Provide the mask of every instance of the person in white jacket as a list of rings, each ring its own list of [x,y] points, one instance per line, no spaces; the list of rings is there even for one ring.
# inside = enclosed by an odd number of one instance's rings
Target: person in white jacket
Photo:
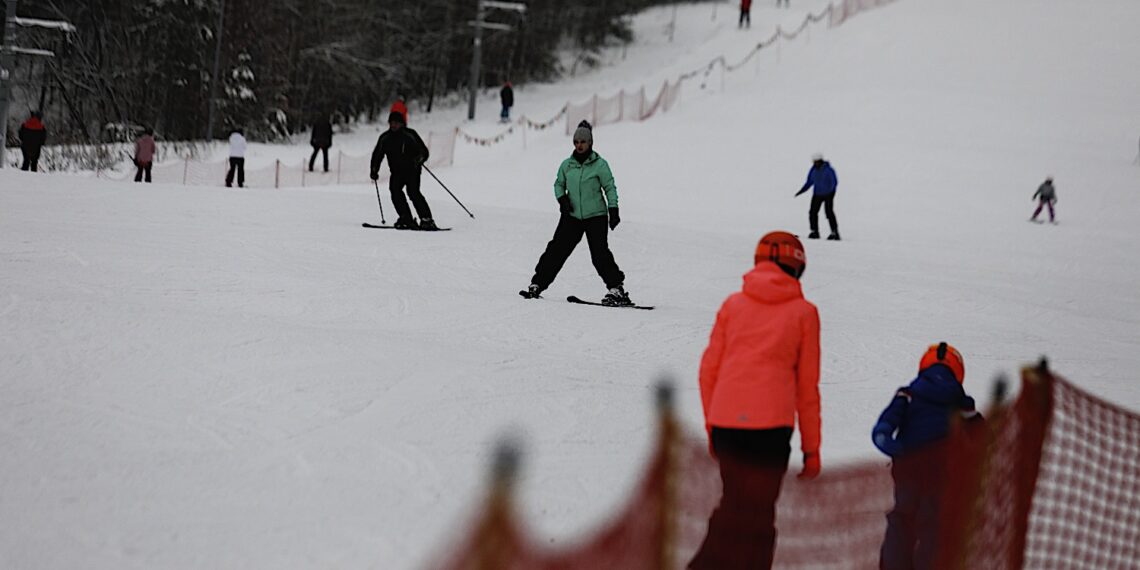
[[[235,128],[231,133],[229,140],[230,147],[229,154],[229,168],[226,176],[225,183],[226,187],[232,187],[236,172],[237,184],[239,188],[244,187],[244,158],[247,144],[241,128]]]

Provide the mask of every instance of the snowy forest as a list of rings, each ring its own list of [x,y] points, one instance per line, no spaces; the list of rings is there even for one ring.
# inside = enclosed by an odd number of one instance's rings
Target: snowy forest
[[[399,93],[425,110],[468,88],[477,0],[83,0],[47,0],[19,3],[20,17],[68,21],[78,29],[73,35],[52,30],[20,29],[17,38],[20,46],[54,51],[55,57],[17,57],[13,116],[39,108],[54,125],[53,143],[126,141],[141,125],[152,126],[165,141],[205,139],[215,53],[220,36],[215,135],[240,124],[256,140],[276,141],[302,128],[317,115],[333,115],[338,121],[373,120]],[[526,14],[488,9],[486,20],[512,26],[513,30],[484,33],[480,87],[494,87],[506,81],[550,80],[592,64],[600,48],[631,40],[629,17],[638,11],[666,0],[529,0]]]

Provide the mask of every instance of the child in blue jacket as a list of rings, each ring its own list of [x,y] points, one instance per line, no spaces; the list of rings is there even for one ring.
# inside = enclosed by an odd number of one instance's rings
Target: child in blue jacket
[[[900,388],[873,428],[872,437],[875,447],[892,458],[892,474],[895,484],[895,506],[887,516],[888,526],[881,551],[880,568],[887,570],[932,568],[935,561],[939,508],[946,475],[945,446],[939,444],[949,435],[953,415],[958,414],[968,421],[981,421],[973,399],[963,390],[964,362],[960,353],[953,347],[943,342],[929,347],[920,362],[919,374],[908,386]]]

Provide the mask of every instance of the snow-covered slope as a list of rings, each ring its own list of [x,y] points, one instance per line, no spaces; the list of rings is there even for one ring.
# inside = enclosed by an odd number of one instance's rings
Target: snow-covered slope
[[[435,234],[363,230],[359,222],[378,220],[372,187],[254,190],[122,184],[76,177],[0,172],[0,568],[412,568],[438,550],[481,497],[490,451],[499,436],[520,437],[527,451],[521,488],[524,512],[553,544],[563,543],[597,524],[621,501],[639,474],[654,430],[650,386],[661,373],[678,379],[681,413],[695,433],[702,423],[695,373],[718,303],[739,285],[760,234],[779,227],[806,234],[807,197],[793,198],[817,149],[829,156],[841,177],[837,206],[845,242],[809,242],[805,292],[820,308],[823,330],[824,465],[876,456],[866,433],[895,386],[910,380],[924,346],[945,338],[967,358],[967,388],[984,400],[991,376],[1047,353],[1056,369],[1084,388],[1133,409],[1139,408],[1140,282],[1140,167],[1133,164],[1140,121],[1136,111],[1139,4],[1129,0],[1088,2],[903,0],[760,55],[755,65],[684,93],[679,107],[650,121],[598,128],[595,147],[613,166],[621,194],[623,223],[610,239],[633,299],[657,305],[655,312],[605,310],[560,302],[566,294],[602,295],[583,244],[541,302],[517,298],[558,219],[549,183],[570,141],[551,131],[494,147],[461,147],[455,166],[436,171],[479,217],[472,221],[428,178],[424,186],[438,220],[456,230]],[[558,85],[523,89],[535,109],[557,110],[566,99],[660,80],[724,54],[731,60],[768,35],[778,16],[797,23],[809,5],[788,12],[756,5],[752,32],[736,31],[730,5],[713,21],[709,5],[683,8],[681,20],[702,23],[669,43],[661,38],[660,10],[638,24],[644,38],[620,66]],[[1047,174],[1056,177],[1060,226],[1029,224],[1030,195]],[[376,133],[338,141],[366,149]]]

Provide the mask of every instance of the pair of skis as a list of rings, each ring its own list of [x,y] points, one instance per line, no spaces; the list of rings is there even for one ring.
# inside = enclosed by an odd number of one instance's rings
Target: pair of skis
[[[599,306],[613,308],[653,310],[655,306],[648,306],[632,304],[630,305],[612,305],[596,302],[584,300],[576,296],[571,295],[566,298],[567,302],[585,305]],[[531,297],[525,290],[519,292],[519,295],[526,299],[530,299],[543,298],[541,297]]]
[[[392,225],[379,225],[367,223],[363,223],[362,227],[366,228],[375,229],[404,229],[402,228],[396,228]],[[449,231],[453,228],[438,228],[430,230],[426,230],[417,228],[407,228],[407,230],[412,231]]]

